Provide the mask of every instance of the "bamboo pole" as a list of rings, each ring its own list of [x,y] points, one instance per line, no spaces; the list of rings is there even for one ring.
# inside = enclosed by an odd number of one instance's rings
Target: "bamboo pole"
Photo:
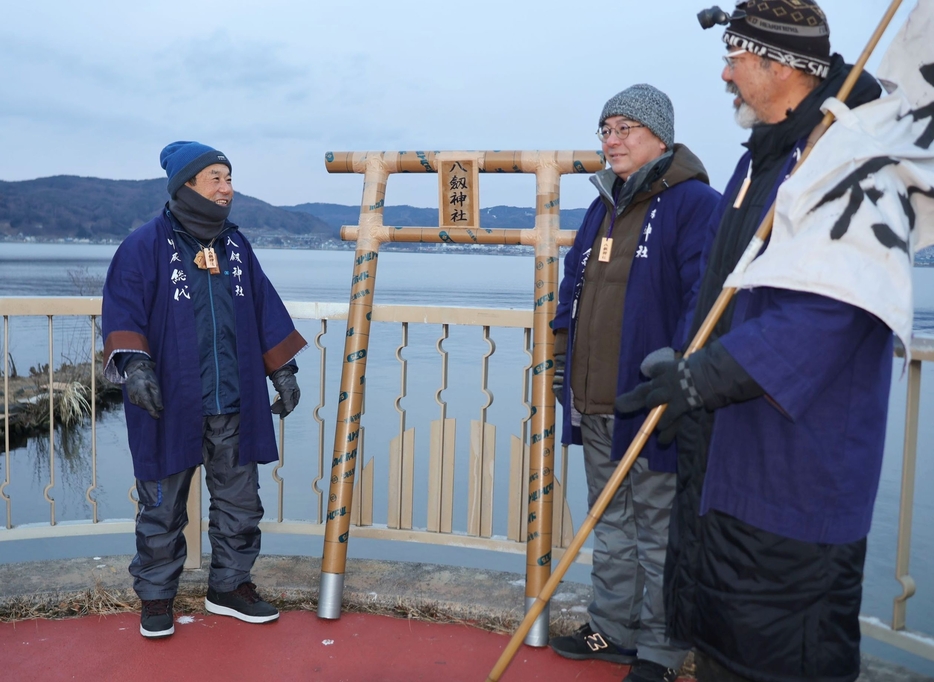
[[[356,247],[342,368],[340,398],[338,403],[321,572],[321,578],[317,616],[326,619],[337,619],[340,615],[351,515],[356,464],[360,445],[360,427],[363,404],[368,346],[376,279],[378,252],[381,240],[384,200],[389,171],[382,155],[370,153],[365,160],[364,190],[360,216],[361,233]]]
[[[554,372],[553,350],[555,338],[549,325],[555,314],[558,296],[558,248],[555,240],[559,229],[559,175],[556,164],[540,166],[536,173],[536,190],[535,297],[533,321],[533,346],[532,401],[534,408],[531,420],[530,455],[529,460],[525,606],[527,612],[546,583],[551,571],[554,494],[555,396],[552,387]],[[525,640],[526,644],[539,647],[547,646],[550,620],[547,607],[542,607],[540,614]]]
[[[658,405],[651,411],[608,482],[563,556],[556,569],[535,601],[488,676],[487,682],[497,682],[510,663],[525,636],[549,600],[638,456],[668,405]],[[838,92],[837,99],[845,101],[902,1],[893,0],[882,20],[872,35],[867,45]],[[703,347],[736,291],[733,287],[724,287],[685,353],[685,358]],[[774,202],[733,272],[741,274],[757,255],[771,232],[775,213]],[[792,175],[808,157],[815,144],[833,123],[834,116],[828,111],[810,136],[801,157],[792,170]]]
[[[442,243],[465,244],[506,245],[535,245],[537,239],[533,231],[526,229],[455,228],[423,227],[403,227],[385,226],[387,241],[399,243]],[[556,246],[572,246],[576,231],[564,230],[555,235]],[[359,226],[344,225],[339,233],[344,241],[355,241],[359,234]]]
[[[466,153],[476,155],[479,161],[479,171],[486,173],[534,173],[544,163],[555,164],[559,174],[594,173],[604,168],[605,162],[600,152],[592,151],[483,151]],[[388,173],[416,172],[433,173],[438,171],[438,157],[441,152],[431,151],[401,151],[397,152],[329,152],[324,156],[328,173],[365,173],[367,161],[375,155],[379,156]]]

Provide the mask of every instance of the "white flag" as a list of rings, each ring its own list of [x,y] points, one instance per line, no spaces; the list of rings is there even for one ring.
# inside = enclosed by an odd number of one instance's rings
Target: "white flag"
[[[920,0],[885,55],[877,75],[890,94],[852,110],[832,97],[823,105],[838,119],[816,144],[808,158],[778,190],[773,230],[767,249],[742,272],[730,275],[724,286],[743,288],[766,286],[817,293],[858,306],[881,318],[909,348],[913,321],[912,268],[914,252],[934,243],[934,0]]]

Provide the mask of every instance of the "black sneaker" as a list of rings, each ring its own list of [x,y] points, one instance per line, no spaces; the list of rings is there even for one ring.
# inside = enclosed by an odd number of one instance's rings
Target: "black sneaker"
[[[622,679],[626,682],[675,682],[678,677],[678,671],[648,660],[638,659],[633,665],[628,675]]]
[[[607,640],[602,634],[593,631],[589,623],[585,623],[572,635],[554,638],[550,640],[549,645],[555,652],[563,657],[577,660],[590,659],[601,660],[621,664],[630,665],[636,662],[637,650],[623,648]]]
[[[261,599],[256,590],[255,584],[246,581],[230,592],[219,592],[209,586],[205,603],[206,611],[214,614],[230,616],[249,623],[265,623],[279,618],[279,611],[271,604]]]
[[[171,636],[174,632],[173,599],[161,599],[159,600],[142,600],[140,630],[141,635],[148,638],[157,638]]]

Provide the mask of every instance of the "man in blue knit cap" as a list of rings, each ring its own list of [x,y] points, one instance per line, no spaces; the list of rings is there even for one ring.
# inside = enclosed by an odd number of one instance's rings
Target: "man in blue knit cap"
[[[259,596],[250,573],[260,549],[259,523],[262,517],[257,464],[278,460],[265,377],[269,377],[279,396],[271,410],[283,418],[295,408],[300,398],[294,356],[307,345],[259,264],[246,237],[228,218],[234,196],[230,161],[224,154],[201,143],[180,141],[164,147],[159,159],[168,176],[169,201],[157,217],[130,234],[119,247],[109,267],[103,293],[105,377],[124,386],[124,404],[139,505],[136,527],[137,552],[129,568],[142,604],[140,633],[145,637],[166,637],[174,632],[173,604],[187,552],[183,531],[188,522],[186,503],[194,470],[203,464],[210,497],[209,532],[212,550],[206,610],[256,624],[278,619],[278,610]]]

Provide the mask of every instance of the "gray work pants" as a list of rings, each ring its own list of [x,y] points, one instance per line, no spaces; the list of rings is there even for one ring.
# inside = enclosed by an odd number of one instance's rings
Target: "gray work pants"
[[[623,648],[638,649],[638,657],[679,670],[688,651],[671,646],[665,635],[663,580],[671,506],[675,496],[676,474],[650,471],[646,457],[638,457],[594,529],[592,581],[594,598],[588,609],[593,629]],[[608,415],[583,415],[581,423],[585,469],[588,487],[588,504],[593,506],[619,462],[610,459],[612,445],[613,417]]]
[[[209,534],[212,550],[209,585],[220,592],[231,591],[251,579],[250,572],[260,550],[260,531],[258,526],[264,512],[259,496],[258,468],[255,462],[239,466],[239,414],[204,416],[203,427],[203,457],[206,482],[210,496],[209,519]],[[136,523],[136,554],[128,570],[134,578],[134,589],[139,597],[146,600],[173,598],[176,594],[186,555],[186,544],[183,531],[189,520],[186,505],[194,467],[158,481],[137,481],[139,508]]]

